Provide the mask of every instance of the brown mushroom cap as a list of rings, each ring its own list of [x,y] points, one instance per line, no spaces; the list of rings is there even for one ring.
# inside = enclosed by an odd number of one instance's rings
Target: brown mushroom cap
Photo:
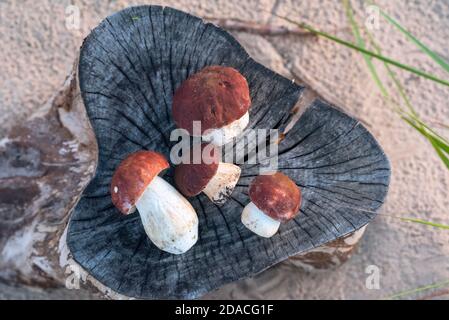
[[[113,204],[125,215],[132,213],[135,209],[135,205],[147,187],[155,177],[163,170],[169,168],[169,164],[166,159],[162,154],[152,151],[139,151],[134,153],[133,153],[123,160],[117,168],[112,178],[110,189]]]
[[[260,175],[255,178],[250,185],[249,194],[251,201],[262,211],[267,215],[276,220],[282,222],[286,222],[294,218],[298,213],[301,202],[301,192],[295,183],[287,176],[279,172],[277,172],[271,175]]]
[[[219,161],[219,153],[217,148],[211,144],[203,143],[201,146],[201,163],[195,164],[193,163],[193,156],[190,152],[190,163],[182,163],[176,166],[174,176],[175,183],[180,192],[184,195],[188,197],[194,196],[202,192],[202,191],[217,172]],[[205,151],[204,151],[207,145],[209,148]]]
[[[248,110],[251,103],[247,81],[238,71],[230,67],[216,66],[210,66],[187,78],[175,92],[173,99],[172,112],[174,121],[179,128],[185,129],[193,136],[193,121],[201,121],[201,134],[210,129],[220,128],[227,125],[236,120],[240,119]]]

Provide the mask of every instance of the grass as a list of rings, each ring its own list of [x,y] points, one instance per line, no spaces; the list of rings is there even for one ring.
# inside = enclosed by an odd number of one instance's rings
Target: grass
[[[371,50],[366,47],[367,42],[362,35],[362,30],[356,20],[349,0],[342,0],[345,11],[355,39],[356,43],[352,43],[303,23],[299,23],[287,17],[275,15],[280,18],[312,33],[359,52],[362,54],[370,74],[383,96],[391,107],[400,117],[406,123],[426,139],[430,143],[445,166],[449,169],[449,143],[447,139],[443,137],[434,130],[431,125],[422,120],[407,94],[405,89],[397,78],[392,66],[415,74],[426,79],[430,80],[442,85],[447,86],[449,82],[434,75],[425,72],[417,68],[394,60],[382,54],[382,48],[378,45],[369,31],[363,28],[363,34],[367,37],[369,45],[374,49]],[[398,22],[378,7],[380,13],[383,18],[394,27],[425,54],[445,71],[449,73],[449,65],[445,60],[415,37]],[[376,59],[382,62],[389,78],[394,85],[394,88],[401,98],[401,103],[394,100],[389,88],[382,80],[372,59]],[[395,299],[433,289],[449,286],[449,280],[397,293],[384,299]],[[416,218],[395,217],[405,222],[416,223],[442,229],[449,230],[449,226]],[[368,1],[369,5],[374,5],[374,1]],[[442,124],[442,126],[448,128],[447,124]]]
[[[381,15],[391,24],[396,28],[403,34],[423,52],[427,55],[438,64],[447,72],[449,72],[449,64],[436,53],[429,48],[425,45],[402,26],[395,19],[391,17],[386,13],[378,6],[377,7]],[[371,5],[375,5],[374,1],[366,1]]]
[[[449,280],[448,280],[428,285],[403,291],[400,292],[387,297],[384,297],[383,300],[392,300],[405,297],[414,294],[421,293],[428,290],[440,288],[449,286]]]
[[[449,230],[449,225],[447,225],[440,223],[428,221],[417,218],[403,217],[391,214],[381,213],[378,214],[381,216],[396,219],[401,220],[405,222],[410,222],[429,226],[441,229]],[[376,214],[377,212],[369,210],[362,209],[355,207],[349,206],[343,205],[345,206],[340,206],[341,208],[348,209],[353,209],[363,211],[363,212]]]
[[[400,217],[401,220],[408,222],[417,223],[434,227],[444,229],[449,230],[449,226],[447,225],[442,224],[433,222],[427,221],[421,219],[411,218],[406,218]]]
[[[419,76],[446,86],[449,86],[449,80],[441,79],[434,75],[427,73],[412,66],[410,66],[394,60],[388,57],[377,54],[369,50],[362,48],[357,45],[339,38],[326,32],[320,31],[316,29],[311,26],[304,23],[299,23],[285,16],[278,15],[273,13],[277,17],[293,24],[314,34],[328,39],[352,49],[368,55],[382,61],[404,70],[406,70]]]
[[[369,42],[374,49],[374,52],[366,49],[366,43],[362,36],[361,29],[355,19],[351,5],[349,0],[343,0],[343,5],[356,41],[356,45],[302,23],[299,23],[289,18],[274,14],[276,16],[307,30],[312,33],[330,40],[355,50],[362,54],[370,72],[370,74],[384,97],[393,109],[404,121],[429,141],[444,164],[449,170],[449,144],[448,140],[440,135],[420,118],[405,90],[392,69],[391,65],[395,66],[401,69],[423,76],[421,71],[416,72],[418,69],[403,64],[386,57],[382,54],[382,50],[368,30],[364,30]],[[380,11],[384,17],[404,34],[425,53],[434,60],[448,72],[448,64],[435,53],[423,44],[397,22],[382,11]],[[387,87],[381,79],[372,60],[374,58],[382,61],[389,77],[392,81],[406,108],[394,101]],[[424,224],[449,230],[448,226],[419,219],[409,218],[401,218],[405,221]],[[423,77],[435,81],[436,76],[431,75]],[[445,84],[448,81],[439,79],[436,83],[441,83]]]
[[[370,58],[364,53],[364,57],[371,75],[374,81],[383,95],[400,115],[402,119],[429,141],[435,150],[437,154],[449,170],[449,160],[447,156],[449,152],[447,140],[439,135],[425,123],[420,119],[418,114],[412,104],[410,99],[407,95],[405,89],[397,78],[394,72],[385,61],[384,66],[390,79],[394,84],[409,112],[405,112],[401,105],[397,105],[390,99],[390,95],[385,86],[379,77],[376,69]],[[379,8],[379,11],[383,17],[403,34],[423,52],[438,64],[446,71],[449,72],[449,65],[440,57],[434,52],[422,43],[396,21]],[[434,289],[449,286],[449,281],[445,281],[400,292],[386,298],[387,299],[396,299]],[[345,8],[347,17],[351,26],[354,36],[360,46],[364,46],[364,41],[361,35],[360,29],[354,17],[352,8],[349,0],[343,0],[343,4]],[[421,224],[438,228],[449,230],[449,226],[420,219],[414,218],[407,218],[399,217],[402,221]],[[381,54],[381,49],[368,30],[364,30],[371,44],[374,48],[377,54]]]
[[[375,51],[368,50],[362,37],[360,28],[354,18],[349,0],[344,0],[343,3],[357,43],[348,42],[328,33],[318,30],[306,24],[297,22],[287,17],[274,14],[276,16],[286,21],[317,35],[357,51],[363,55],[368,67],[370,73],[382,94],[393,108],[406,123],[428,140],[445,166],[449,169],[449,144],[448,140],[439,134],[420,118],[407,95],[405,90],[397,78],[391,66],[410,72],[427,79],[446,86],[449,84],[447,80],[441,79],[434,75],[427,73],[412,66],[406,65],[383,55],[380,47],[375,42],[371,34],[366,30],[369,40]],[[407,108],[406,109],[392,99],[386,87],[380,78],[376,69],[372,61],[372,57],[383,62],[389,76],[393,82]],[[387,20],[392,23],[410,39],[414,39],[414,43],[423,51],[440,65],[446,69],[447,63],[433,51],[428,48],[418,40],[397,22],[391,18]],[[382,11],[382,15],[386,17],[389,15]]]
[[[372,77],[382,93],[389,103],[392,104],[393,108],[407,124],[416,130],[431,143],[437,154],[449,170],[449,145],[446,140],[438,134],[420,119],[405,90],[397,78],[394,72],[386,62],[384,62],[384,66],[387,70],[388,76],[393,82],[403,101],[407,107],[408,111],[406,111],[398,104],[394,102],[378,75],[375,67],[370,58],[364,53],[365,60]],[[354,18],[353,11],[351,6],[349,0],[343,0],[343,4],[355,38],[360,45],[364,45],[363,39],[361,36],[360,28]],[[377,54],[381,54],[381,48],[375,41],[373,37],[368,30],[364,30],[371,44],[374,48]],[[401,29],[417,41],[414,37],[403,28],[401,26]],[[436,57],[435,53],[429,49],[425,52],[432,52],[431,57]],[[419,42],[422,47],[424,45]],[[397,26],[399,24],[395,22]]]

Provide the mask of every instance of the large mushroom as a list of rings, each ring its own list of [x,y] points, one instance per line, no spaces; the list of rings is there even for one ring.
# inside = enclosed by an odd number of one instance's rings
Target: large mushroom
[[[111,189],[112,202],[123,214],[128,215],[137,209],[139,213],[146,233],[152,242],[160,249],[169,253],[178,254],[184,253],[196,243],[198,236],[198,220],[195,210],[187,200],[173,187],[157,175],[162,171],[168,168],[169,164],[163,155],[153,151],[139,151],[130,155],[120,163],[112,178]]]
[[[191,136],[201,136],[204,141],[210,142],[220,146],[225,144],[241,133],[247,126],[249,122],[249,116],[248,112],[251,102],[248,85],[246,80],[238,71],[231,67],[215,66],[209,66],[194,74],[184,81],[181,85],[175,92],[173,99],[172,112],[174,121],[178,127],[187,130]],[[201,124],[201,130],[194,130],[194,121],[199,121]]]
[[[287,176],[278,172],[268,175],[258,175],[252,182],[249,189],[249,196],[251,201],[243,210],[241,218],[242,223],[249,229],[260,236],[268,238],[274,235],[278,230],[281,222],[287,222],[298,215],[301,202],[301,191],[293,181]]]
[[[211,144],[202,143],[201,146],[195,146],[189,150],[189,154],[182,158],[187,160],[175,167],[175,175],[174,177],[176,185],[183,195],[190,197],[194,196],[202,192],[206,194],[211,201],[219,205],[223,204],[231,195],[240,176],[241,170],[239,166],[229,163],[220,162],[220,156],[219,151],[215,145]],[[192,154],[196,150],[202,153],[196,157]]]

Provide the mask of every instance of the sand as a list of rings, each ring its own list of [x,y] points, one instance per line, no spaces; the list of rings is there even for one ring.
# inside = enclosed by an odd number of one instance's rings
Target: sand
[[[361,55],[322,39],[292,36],[262,37],[239,32],[235,35],[254,58],[267,66],[288,77],[302,79],[328,100],[342,107],[365,123],[379,141],[391,160],[393,171],[389,195],[380,215],[369,226],[354,257],[339,269],[316,273],[308,273],[280,264],[254,278],[233,283],[207,295],[206,298],[343,299],[381,298],[408,289],[449,280],[449,231],[400,221],[389,216],[415,217],[449,224],[448,206],[449,173],[430,145],[418,134],[399,119],[385,102],[371,78]],[[106,16],[129,5],[145,2],[123,1],[106,2],[90,0],[74,1],[81,11],[81,30],[67,30],[65,22],[65,10],[70,1],[6,1],[0,2],[0,104],[0,138],[13,123],[22,121],[49,98],[62,83],[72,64],[84,36]],[[220,1],[183,0],[150,2],[168,5],[199,15],[219,18],[232,17],[262,22],[281,23],[266,12],[271,10],[314,25],[349,40],[353,40],[340,1],[304,1],[268,0],[252,1],[228,0]],[[416,1],[412,2],[396,1],[376,1],[420,39],[445,58],[449,59],[449,50],[446,43],[449,36],[449,3],[442,1]],[[398,76],[419,112],[428,121],[448,123],[449,89],[399,70]],[[373,34],[384,49],[384,54],[442,77],[448,78],[446,74],[382,19]],[[0,298],[90,298],[90,294],[84,291],[53,290],[49,291],[32,291],[0,285]],[[380,289],[367,289],[366,284],[366,267],[376,265],[380,271]],[[367,15],[358,1],[353,1],[360,16]],[[405,298],[417,298],[417,294]],[[447,137],[449,132],[442,129]]]

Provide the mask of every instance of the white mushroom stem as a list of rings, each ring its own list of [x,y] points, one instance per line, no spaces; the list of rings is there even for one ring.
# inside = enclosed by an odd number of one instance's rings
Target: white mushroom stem
[[[213,202],[219,205],[223,204],[229,197],[232,193],[239,179],[241,172],[240,167],[230,163],[219,162],[217,172],[207,184],[203,191],[209,198]]]
[[[247,126],[249,122],[249,114],[247,111],[241,118],[236,120],[225,126],[220,128],[208,130],[206,132],[202,137],[204,141],[212,143],[218,146],[221,146],[231,141],[235,137],[242,133]]]
[[[196,212],[189,202],[173,187],[160,177],[155,177],[147,187],[141,198],[137,201],[136,206],[140,215],[146,233],[152,242],[161,250],[174,254],[182,254],[191,248],[196,242],[198,238],[198,220]]]
[[[263,237],[268,238],[274,235],[278,230],[280,225],[279,221],[273,219],[260,210],[252,201],[247,205],[246,205],[242,213],[241,220],[244,225],[250,230],[258,235]]]

